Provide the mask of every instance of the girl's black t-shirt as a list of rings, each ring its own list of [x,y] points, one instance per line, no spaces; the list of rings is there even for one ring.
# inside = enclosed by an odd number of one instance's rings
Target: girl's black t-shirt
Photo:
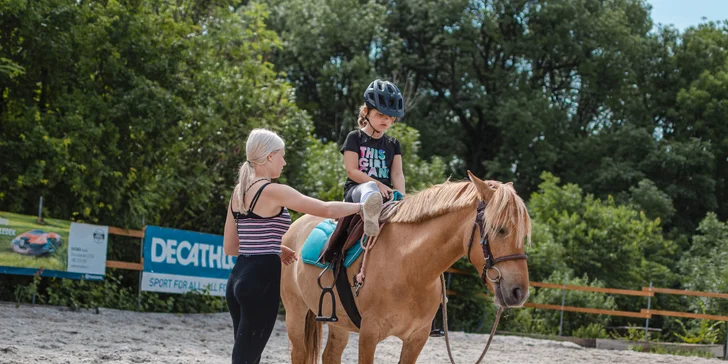
[[[392,188],[391,175],[391,171],[394,155],[402,155],[400,143],[397,139],[386,134],[377,139],[371,137],[361,130],[356,130],[349,133],[340,151],[342,154],[346,151],[351,151],[357,153],[358,157],[358,169],[373,178]],[[345,196],[349,196],[349,191],[359,183],[347,178],[344,187]]]

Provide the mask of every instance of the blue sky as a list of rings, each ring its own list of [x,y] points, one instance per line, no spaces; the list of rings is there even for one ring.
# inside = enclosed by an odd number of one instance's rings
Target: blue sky
[[[728,0],[647,0],[652,6],[651,16],[654,23],[671,24],[682,31],[689,27],[703,22],[702,17],[706,17],[708,21],[728,20]]]

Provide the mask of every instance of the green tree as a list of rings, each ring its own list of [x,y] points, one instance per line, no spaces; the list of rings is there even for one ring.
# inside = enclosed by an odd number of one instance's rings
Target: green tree
[[[311,128],[310,119],[293,104],[293,90],[267,60],[281,44],[275,33],[265,28],[266,8],[254,4],[231,11],[227,1],[188,2],[179,7],[164,2],[43,0],[35,2],[14,1],[2,3],[0,57],[25,70],[11,75],[0,72],[3,93],[0,102],[0,152],[4,159],[0,182],[0,209],[30,213],[36,208],[39,196],[45,196],[44,213],[54,217],[138,227],[145,223],[221,233],[225,215],[225,206],[233,188],[245,138],[253,127],[267,127],[279,132],[287,142],[289,166],[283,179],[295,184],[300,174]]]
[[[722,83],[726,60],[726,31],[723,23],[705,23],[681,33],[672,27],[658,26],[654,32],[648,3],[642,0],[516,1],[489,0],[427,1],[419,0],[368,2],[345,0],[290,1],[268,0],[272,7],[271,27],[280,33],[285,45],[275,56],[275,64],[296,88],[298,105],[311,113],[317,138],[340,141],[353,126],[362,88],[374,77],[392,78],[408,87],[407,98],[412,102],[403,121],[420,132],[422,157],[441,156],[453,175],[463,175],[466,168],[495,179],[514,181],[525,194],[538,190],[541,172],[547,170],[605,200],[610,194],[622,202],[638,203],[626,193],[648,179],[655,187],[640,192],[641,206],[650,218],[660,217],[669,234],[690,234],[706,212],[716,210],[723,219],[726,215],[725,128],[721,122]],[[669,199],[678,214],[674,214],[664,198]],[[645,201],[647,194],[660,200]]]
[[[528,260],[529,280],[537,282],[545,282],[549,277],[558,272],[568,272],[570,271],[565,258],[565,249],[563,245],[555,240],[550,225],[542,223],[534,219],[532,222],[532,241],[531,245],[527,247]]]
[[[542,334],[555,335],[559,330],[561,312],[553,310],[524,309],[517,311],[514,317],[508,319],[504,322],[505,330],[516,330],[516,332],[534,332]],[[602,293],[566,290],[564,301],[564,305],[569,306],[594,308],[610,310],[616,310],[618,306],[613,296]],[[611,322],[611,317],[604,315],[595,315],[580,313],[565,312],[564,317],[562,334],[568,335],[582,327],[597,326],[603,329]],[[555,272],[544,281],[561,284],[595,287],[605,287],[605,283],[595,279],[590,279],[586,274],[581,277],[572,277],[573,272]],[[562,290],[547,288],[540,288],[531,293],[530,302],[541,304],[562,305]]]
[[[709,213],[701,222],[694,236],[691,248],[687,251],[679,262],[679,266],[685,289],[710,292],[728,292],[728,268],[725,263],[728,258],[728,221],[720,221],[715,213]],[[723,314],[728,310],[728,304],[724,300],[707,298],[702,300],[708,313]],[[689,305],[690,309],[700,313],[702,308],[695,300],[690,300]]]
[[[269,23],[272,29],[279,33],[285,45],[275,56],[273,61],[295,87],[297,104],[312,116],[316,136],[325,141],[343,142],[349,130],[355,127],[358,108],[363,102],[362,96],[366,86],[376,77],[370,54],[372,40],[377,37],[381,29],[378,25],[386,8],[376,2],[352,0],[270,0],[265,2],[270,6],[272,13]]]
[[[639,289],[652,281],[655,286],[669,287],[677,279],[671,268],[676,265],[673,256],[678,248],[674,242],[663,238],[659,220],[650,220],[644,214],[628,206],[616,204],[612,198],[603,201],[589,194],[585,195],[579,186],[573,184],[559,185],[560,180],[549,173],[544,173],[539,193],[533,193],[529,203],[529,210],[533,219],[539,223],[545,225],[552,236],[555,244],[563,246],[563,259],[567,267],[578,277],[586,275],[603,283],[608,287],[616,288]],[[627,297],[617,301],[622,309],[640,308]]]

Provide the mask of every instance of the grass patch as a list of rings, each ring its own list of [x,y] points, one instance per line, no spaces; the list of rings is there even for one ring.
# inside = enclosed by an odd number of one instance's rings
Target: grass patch
[[[629,349],[634,351],[658,354],[665,354],[681,356],[694,357],[708,358],[710,359],[715,358],[715,355],[711,352],[705,350],[695,349],[690,349],[674,347],[664,346],[652,346],[652,344],[649,348],[645,348],[641,346],[630,346]]]

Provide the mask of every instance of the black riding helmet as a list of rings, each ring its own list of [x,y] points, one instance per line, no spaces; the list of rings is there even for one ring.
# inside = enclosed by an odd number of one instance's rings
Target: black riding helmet
[[[368,109],[375,109],[381,113],[390,116],[398,118],[404,116],[404,99],[399,89],[391,82],[378,79],[369,84],[369,85],[364,93],[364,100]]]

